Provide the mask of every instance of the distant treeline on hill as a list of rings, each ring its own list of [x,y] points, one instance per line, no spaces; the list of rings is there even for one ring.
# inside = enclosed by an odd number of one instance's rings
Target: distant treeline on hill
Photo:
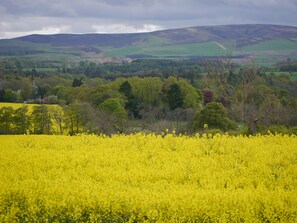
[[[218,57],[208,57],[206,58],[195,57],[188,59],[137,59],[130,62],[112,62],[98,63],[86,61],[81,61],[78,63],[63,63],[60,61],[47,61],[23,60],[12,58],[7,58],[0,61],[0,74],[16,74],[28,76],[46,76],[50,74],[66,74],[79,75],[84,74],[86,77],[95,78],[95,77],[113,80],[119,77],[131,77],[135,76],[142,77],[154,77],[167,78],[172,75],[190,80],[192,84],[195,79],[200,78],[209,71],[209,66],[218,66],[219,62],[222,58]],[[297,61],[291,60],[290,61],[278,63],[273,67],[274,71],[289,72],[297,72]],[[262,67],[257,70],[258,73],[262,73],[266,70],[271,71],[271,67]],[[232,69],[239,69],[242,65],[232,63]],[[240,57],[233,57],[227,59],[243,59]]]
[[[286,62],[280,63],[278,64],[280,71],[295,72],[297,72],[297,61],[288,61]]]
[[[166,78],[173,75],[193,80],[203,73],[207,72],[207,68],[209,61],[218,61],[219,57],[208,57],[206,58],[194,57],[190,59],[137,59],[130,62],[124,62],[118,63],[112,62],[98,63],[86,61],[82,61],[78,63],[62,63],[59,61],[42,61],[22,60],[11,58],[3,61],[2,69],[7,73],[21,73],[28,76],[31,75],[46,75],[48,72],[53,73],[78,74],[83,74],[90,78],[97,77],[108,79],[115,79],[118,77],[129,77],[134,76],[145,77],[149,76]]]

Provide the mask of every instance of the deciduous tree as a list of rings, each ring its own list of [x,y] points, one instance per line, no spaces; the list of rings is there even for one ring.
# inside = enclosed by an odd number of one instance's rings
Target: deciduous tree
[[[236,128],[236,124],[227,117],[227,111],[224,106],[220,103],[216,102],[209,102],[201,111],[201,112],[196,114],[194,118],[193,127],[196,131],[204,127],[205,124],[207,124],[209,128],[220,129],[225,131],[229,129],[233,129]]]
[[[47,106],[43,105],[39,106],[34,106],[31,115],[31,119],[33,127],[33,130],[35,134],[50,134],[51,123],[51,119],[49,110]]]

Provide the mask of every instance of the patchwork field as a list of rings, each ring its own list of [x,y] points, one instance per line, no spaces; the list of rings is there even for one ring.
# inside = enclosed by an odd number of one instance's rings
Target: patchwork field
[[[0,137],[0,222],[7,222],[297,222],[297,137],[285,135],[259,135],[251,137],[221,135],[209,136],[175,136],[174,134],[152,135],[139,134],[129,135],[115,135],[111,137],[90,135],[67,136],[25,135],[13,136],[5,135]]]

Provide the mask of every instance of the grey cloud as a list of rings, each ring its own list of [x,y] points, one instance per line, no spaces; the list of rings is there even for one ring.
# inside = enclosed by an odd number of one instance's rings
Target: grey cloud
[[[186,27],[204,25],[236,24],[243,23],[259,23],[284,24],[296,26],[297,16],[297,5],[296,0],[191,0],[84,0],[8,0],[0,0],[0,38],[13,36],[13,32],[17,34],[31,32],[37,32],[41,30],[50,30],[79,33],[92,32],[96,31],[95,27],[102,29],[106,28],[106,32],[121,32],[127,30],[142,30],[146,27],[167,28]]]

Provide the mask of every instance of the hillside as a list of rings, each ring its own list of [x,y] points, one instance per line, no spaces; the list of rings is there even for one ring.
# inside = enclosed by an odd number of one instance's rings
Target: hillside
[[[297,27],[274,25],[226,25],[222,26],[205,26],[165,30],[146,33],[120,34],[70,34],[38,35],[36,34],[12,39],[0,40],[0,56],[30,56],[34,55],[45,56],[62,55],[70,57],[100,58],[113,57],[129,57],[133,58],[146,57],[196,57],[230,55],[244,57],[254,57],[260,59],[268,59],[297,58]]]

